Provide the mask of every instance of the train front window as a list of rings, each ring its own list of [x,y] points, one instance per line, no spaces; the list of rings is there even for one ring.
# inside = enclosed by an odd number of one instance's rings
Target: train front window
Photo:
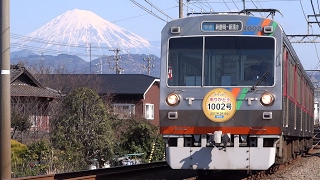
[[[269,86],[273,85],[274,81],[273,75],[275,42],[273,38],[259,37],[231,36],[213,36],[205,38],[204,77],[204,86],[239,86],[254,85],[261,77],[265,78],[261,81],[260,85],[265,86]]]
[[[262,86],[272,86],[274,83],[274,61],[275,43],[274,38],[270,37],[229,36],[209,36],[205,37],[193,37],[173,38],[169,40],[168,69],[168,86],[175,86],[250,86],[254,85],[259,79],[263,78],[259,85]]]
[[[185,37],[183,38],[173,38],[169,40],[168,69],[168,86],[202,86],[202,66],[203,44],[203,37]]]

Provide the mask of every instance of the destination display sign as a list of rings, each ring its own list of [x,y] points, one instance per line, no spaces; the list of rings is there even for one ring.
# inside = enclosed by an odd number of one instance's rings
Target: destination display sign
[[[238,31],[242,30],[242,23],[238,21],[239,22],[203,22],[201,26],[202,31],[210,32],[215,31]]]

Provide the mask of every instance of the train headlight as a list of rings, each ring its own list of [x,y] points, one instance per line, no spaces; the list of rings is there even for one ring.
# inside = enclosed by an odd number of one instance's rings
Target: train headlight
[[[180,97],[179,95],[174,93],[170,93],[170,95],[169,93],[166,99],[166,103],[170,106],[174,106],[178,105],[180,101]]]
[[[262,105],[266,106],[270,106],[274,103],[275,99],[274,95],[271,93],[267,93],[269,92],[265,93],[261,96],[260,101]]]

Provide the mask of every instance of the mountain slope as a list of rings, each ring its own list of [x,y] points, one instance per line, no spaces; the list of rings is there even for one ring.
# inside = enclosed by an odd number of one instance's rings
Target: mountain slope
[[[121,48],[122,51],[136,53],[155,53],[151,44],[145,39],[102,18],[92,12],[84,10],[74,9],[67,12],[55,18],[40,28],[25,37],[13,42],[20,46],[14,46],[20,49],[28,49],[32,48],[32,50],[47,54],[53,54],[66,53],[81,56],[88,56],[89,51],[94,55],[98,56],[107,52],[111,48]]]
[[[39,55],[33,54],[29,52],[24,51],[16,52],[11,53],[11,58],[10,63],[14,65],[20,63],[24,66],[32,73],[52,73],[89,74],[116,74],[115,64],[116,66],[115,56],[104,56],[101,58],[93,59],[91,63],[85,61],[77,56],[64,54],[54,55]],[[122,54],[118,62],[119,68],[124,70],[120,72],[123,74],[148,74],[148,70],[146,67],[148,66],[148,62],[144,60],[148,57],[152,58],[151,65],[153,65],[150,69],[151,72],[150,75],[156,77],[160,77],[160,58],[153,55],[139,54]]]

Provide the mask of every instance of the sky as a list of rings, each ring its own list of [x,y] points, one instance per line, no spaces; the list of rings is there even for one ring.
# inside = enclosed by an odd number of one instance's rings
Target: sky
[[[160,41],[162,29],[169,20],[179,18],[179,13],[178,0],[133,0],[140,4],[148,10],[156,14],[160,19],[150,14],[139,7],[130,0],[27,0],[10,0],[10,33],[19,35],[26,36],[44,25],[51,20],[64,13],[69,10],[78,9],[91,11],[103,18],[150,41]],[[317,0],[246,0],[246,8],[274,8],[280,10],[283,15],[277,14],[274,18],[283,28],[286,33],[291,35],[295,34],[307,34],[308,30],[306,16],[314,14],[311,3],[313,2],[315,13],[320,15],[320,8]],[[243,5],[242,0],[190,0],[188,4],[186,0],[185,1],[184,11],[184,17],[193,10],[200,13],[202,8],[204,12],[209,12],[211,8],[214,12],[221,12],[236,11],[243,9]],[[295,50],[306,70],[316,69],[320,69],[318,66],[320,61],[320,43],[315,44],[311,43],[306,43],[302,44],[293,44]],[[309,29],[310,34],[320,34],[320,29],[317,24],[313,24],[312,28]],[[158,9],[159,9],[168,16],[166,16],[156,10]],[[156,8],[152,7],[148,2],[156,6]],[[268,16],[263,13],[262,16]]]

